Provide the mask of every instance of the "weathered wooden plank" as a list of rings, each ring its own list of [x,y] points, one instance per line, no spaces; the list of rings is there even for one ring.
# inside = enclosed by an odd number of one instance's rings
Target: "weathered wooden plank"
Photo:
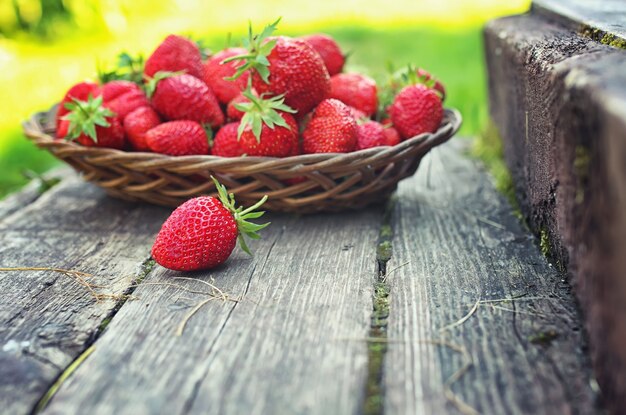
[[[77,270],[97,275],[91,281],[95,284],[107,284],[106,292],[121,292],[143,273],[142,264],[149,256],[150,247],[155,234],[168,212],[164,209],[123,203],[106,197],[102,191],[82,181],[72,174],[24,208],[15,212],[0,222],[0,267],[51,267]],[[92,341],[104,319],[111,313],[118,301],[112,299],[96,302],[88,290],[67,275],[46,271],[21,271],[17,272],[0,272],[0,402],[3,413],[20,414],[30,413],[55,380],[65,369]]]
[[[580,319],[564,277],[552,267],[540,253],[529,233],[523,230],[506,201],[494,189],[487,175],[462,153],[463,145],[458,141],[436,149],[429,155],[417,176],[402,183],[393,220],[393,257],[386,269],[405,264],[388,275],[391,303],[388,324],[388,348],[384,370],[385,407],[387,414],[459,413],[453,402],[456,396],[446,395],[447,380],[451,391],[470,407],[483,413],[531,414],[592,413],[594,397],[590,387],[591,374],[586,357]],[[450,384],[449,380],[468,360],[463,351],[473,360],[473,366]],[[495,301],[520,296],[516,301]]]
[[[39,180],[31,180],[21,191],[11,194],[0,201],[0,221],[38,199],[42,193],[42,182]],[[61,167],[55,169],[52,171],[43,175],[44,180],[51,183],[59,179],[67,176],[71,174],[71,169],[68,167]]]
[[[180,274],[157,267],[134,294],[140,299],[125,303],[95,346],[95,350],[61,388],[44,413],[53,414],[78,412],[93,413],[241,414],[306,413],[312,414],[357,413],[362,402],[367,374],[367,347],[365,342],[370,324],[372,282],[375,275],[375,246],[382,215],[380,208],[357,213],[329,214],[301,217],[273,215],[261,241],[253,243],[254,257],[249,259],[239,251],[221,269],[193,274],[198,281],[180,281],[172,278]],[[211,279],[224,291],[243,298],[238,304],[216,300],[209,302],[190,319],[181,337],[175,335],[177,327],[191,308],[205,297],[160,284],[175,283],[193,289],[207,288],[200,282]]]

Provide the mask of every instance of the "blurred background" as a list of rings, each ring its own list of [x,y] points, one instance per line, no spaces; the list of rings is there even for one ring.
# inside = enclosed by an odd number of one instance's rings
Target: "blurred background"
[[[346,68],[365,72],[380,81],[385,79],[389,63],[398,68],[410,63],[426,69],[444,82],[448,95],[446,105],[459,108],[465,117],[461,135],[478,135],[485,129],[487,124],[486,82],[483,59],[481,28],[486,21],[497,16],[524,12],[530,7],[530,0],[319,0],[315,1],[273,0],[256,1],[252,0],[209,1],[204,0],[0,0],[0,90],[2,94],[0,117],[0,198],[17,189],[35,174],[43,172],[56,164],[52,156],[35,148],[22,136],[20,123],[35,111],[46,109],[59,100],[72,84],[85,79],[95,79],[97,66],[113,65],[116,55],[122,51],[148,55],[165,35],[172,33],[184,34],[203,40],[208,49],[219,50],[228,43],[236,44],[246,31],[248,19],[258,29],[282,15],[279,34],[296,35],[313,32],[325,32],[335,37],[345,52],[351,53]]]

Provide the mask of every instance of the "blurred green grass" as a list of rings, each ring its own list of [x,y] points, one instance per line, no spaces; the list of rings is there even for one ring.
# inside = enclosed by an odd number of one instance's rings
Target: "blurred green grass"
[[[355,70],[367,73],[380,81],[384,80],[390,61],[397,69],[409,63],[425,68],[443,81],[448,91],[447,106],[458,108],[463,113],[464,123],[460,135],[476,135],[487,120],[485,77],[483,65],[481,31],[479,27],[462,27],[454,29],[446,29],[438,27],[400,28],[374,28],[356,25],[341,28],[320,26],[310,29],[331,34],[337,39],[345,51],[351,52],[346,70]],[[29,170],[38,173],[44,172],[56,164],[56,160],[46,152],[39,150],[24,138],[15,116],[25,117],[29,111],[36,109],[43,110],[59,100],[72,81],[64,85],[52,79],[40,89],[33,85],[34,80],[27,76],[16,76],[11,83],[11,91],[16,91],[13,98],[17,104],[21,94],[26,93],[14,112],[0,117],[0,198],[24,185],[28,180],[22,172]],[[73,60],[72,54],[79,50],[61,43],[55,46],[45,47],[45,53],[39,53],[30,71],[44,71],[47,66],[66,65]],[[92,65],[89,60],[83,59],[76,62],[77,67],[64,77],[80,81],[82,75],[91,71],[95,75],[95,60]],[[218,50],[225,46],[225,37],[212,34],[203,38],[211,49]],[[296,35],[306,33],[311,30],[288,30],[281,34]],[[112,57],[115,52],[107,49],[103,54]],[[28,74],[28,66],[24,64],[23,71]]]

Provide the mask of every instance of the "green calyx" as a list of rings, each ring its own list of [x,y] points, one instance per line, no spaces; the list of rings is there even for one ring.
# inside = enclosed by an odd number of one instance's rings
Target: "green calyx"
[[[103,106],[103,100],[102,96],[94,97],[89,94],[88,101],[83,101],[76,99],[65,104],[65,108],[69,110],[69,113],[65,115],[62,119],[69,121],[68,133],[66,139],[73,140],[84,134],[90,137],[97,143],[98,141],[96,131],[96,126],[109,127],[110,125],[106,118],[116,116],[114,112]]]
[[[126,80],[141,85],[143,80],[143,74],[145,61],[142,55],[132,56],[126,52],[122,52],[117,57],[117,61],[114,69],[106,71],[97,63],[97,72],[100,83],[103,84],[116,80]]]
[[[252,91],[250,84],[242,93],[250,102],[239,103],[235,104],[235,108],[245,113],[238,128],[238,140],[249,125],[258,143],[260,140],[263,124],[267,125],[270,129],[274,129],[276,125],[290,130],[291,128],[278,111],[290,113],[295,113],[296,111],[284,103],[284,94],[265,99],[263,95],[260,97],[255,96]]]
[[[241,206],[237,208],[235,202],[233,193],[228,194],[226,187],[218,182],[212,175],[211,177],[217,190],[219,199],[224,206],[231,212],[237,224],[239,233],[238,240],[241,247],[247,254],[252,255],[252,254],[245,241],[245,237],[252,239],[260,239],[258,232],[269,225],[271,223],[257,224],[247,221],[250,219],[256,219],[262,216],[265,212],[264,211],[256,212],[254,211],[264,204],[268,197],[264,196],[259,202],[245,209]]]
[[[249,23],[248,32],[248,38],[244,38],[242,42],[244,47],[248,50],[248,53],[231,57],[221,61],[224,63],[235,61],[242,61],[244,64],[239,67],[234,75],[224,79],[229,80],[235,80],[248,70],[255,70],[265,83],[269,83],[269,77],[270,73],[269,68],[270,64],[267,57],[273,49],[276,43],[276,39],[267,40],[276,29],[281,19],[280,17],[276,21],[266,26],[261,33],[257,35],[253,34],[251,22]]]
[[[155,73],[153,77],[145,77],[145,92],[148,98],[151,98],[155,91],[157,86],[158,82],[164,79],[177,76],[182,75],[186,73],[186,71],[181,71],[174,72],[168,71],[159,71]]]

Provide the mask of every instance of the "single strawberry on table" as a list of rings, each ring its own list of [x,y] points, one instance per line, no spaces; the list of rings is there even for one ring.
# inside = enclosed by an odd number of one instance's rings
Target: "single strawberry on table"
[[[306,126],[302,134],[303,153],[342,153],[354,151],[357,144],[357,123],[353,116],[350,108],[340,101],[335,99],[326,99],[319,104],[315,110],[311,119]]]
[[[149,106],[144,106],[134,110],[124,118],[123,125],[127,138],[133,148],[138,151],[148,151],[150,149],[146,142],[146,133],[151,129],[162,123],[158,114]]]
[[[246,49],[240,48],[228,48],[218,52],[207,60],[203,66],[203,80],[211,89],[219,101],[225,105],[234,99],[247,86],[249,74],[248,71],[238,78],[233,80],[225,79],[231,77],[236,73],[239,66],[243,65],[243,63],[234,61],[228,62],[222,62],[226,59],[235,56],[243,55],[247,53]]]
[[[366,116],[370,117],[376,112],[378,104],[377,89],[376,82],[369,77],[362,74],[354,73],[342,73],[331,77],[330,81],[331,87],[329,97],[337,99],[363,112]]]
[[[64,138],[70,141],[74,140],[83,145],[89,147],[93,146],[119,149],[123,149],[126,142],[123,128],[120,119],[109,109],[104,106],[102,95],[97,97],[89,96],[86,101],[80,100],[75,98],[70,102],[66,103],[65,108],[69,111],[61,119],[57,133],[57,138]]]
[[[147,131],[145,135],[145,141],[147,145],[153,152],[175,156],[194,155],[205,155],[209,154],[208,134],[199,122],[187,120],[181,120],[162,123]]]
[[[145,62],[144,71],[145,76],[152,78],[157,72],[164,71],[174,72],[183,71],[188,74],[197,78],[202,79],[202,59],[200,50],[197,44],[186,38],[176,35],[168,35]]]
[[[332,76],[341,72],[345,63],[346,58],[337,42],[330,36],[322,33],[318,33],[299,37],[313,47],[322,59],[328,71],[330,76]]]
[[[441,99],[437,92],[421,84],[406,86],[395,98],[392,104],[389,108],[389,114],[394,126],[400,134],[403,139],[407,139],[423,133],[433,133],[438,129],[443,117],[443,109]]]
[[[271,37],[280,19],[265,28],[260,35],[253,35],[250,29],[250,37],[245,40],[246,54],[228,58],[224,62],[237,61],[245,62],[238,69],[233,78],[240,76],[247,71],[251,71],[252,85],[259,94],[278,95],[284,95],[286,104],[297,111],[297,116],[303,116],[312,109],[327,96],[330,90],[330,77],[322,59],[316,51],[305,41],[282,36],[276,37]]]
[[[179,206],[164,223],[157,236],[151,251],[153,257],[156,262],[166,268],[179,271],[192,271],[213,268],[225,262],[231,254],[238,239],[242,250],[251,255],[244,238],[259,239],[258,232],[270,224],[254,224],[248,220],[261,217],[265,212],[255,212],[267,199],[266,195],[256,204],[246,209],[242,207],[236,208],[233,194],[228,194],[225,187],[214,179],[219,198],[204,196],[191,199]]]
[[[256,97],[249,88],[242,93],[250,102],[235,104],[236,109],[245,112],[239,124],[238,133],[239,144],[243,153],[252,156],[285,157],[292,155],[298,146],[298,126],[292,114],[296,112],[285,104],[282,95],[269,98]]]
[[[224,123],[224,115],[215,96],[208,86],[201,80],[190,75],[167,72],[158,72],[147,84],[147,91],[153,106],[160,115],[168,120],[192,120],[204,124],[208,124],[215,129]]]

